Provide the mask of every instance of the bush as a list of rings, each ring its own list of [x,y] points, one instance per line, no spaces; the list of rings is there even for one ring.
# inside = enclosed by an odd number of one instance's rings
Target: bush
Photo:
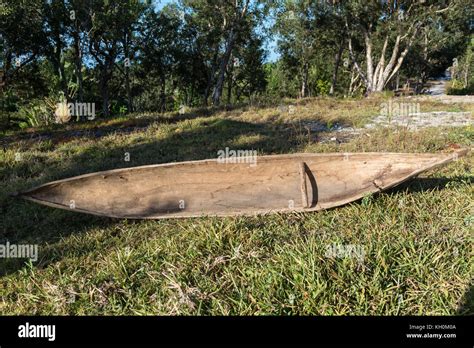
[[[474,83],[470,83],[467,87],[464,87],[463,83],[457,80],[453,80],[448,86],[447,90],[447,94],[450,95],[474,95]]]
[[[23,106],[21,106],[16,114],[17,118],[21,120],[18,124],[20,128],[33,127],[38,127],[52,124],[55,120],[54,112],[51,108],[50,102],[40,99],[34,99],[27,104]]]
[[[316,84],[317,90],[317,94],[320,95],[328,95],[330,90],[331,82],[326,80],[318,79]]]

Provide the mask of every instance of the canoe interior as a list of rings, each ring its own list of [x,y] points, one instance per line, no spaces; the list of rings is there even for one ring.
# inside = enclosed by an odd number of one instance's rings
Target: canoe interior
[[[127,168],[89,174],[50,183],[23,193],[23,197],[50,206],[109,217],[154,219],[172,217],[250,215],[272,212],[303,211],[314,211],[338,206],[358,199],[369,193],[389,188],[423,171],[452,160],[457,155],[448,154],[336,153],[332,154],[300,154],[257,157],[257,163],[245,163],[245,159],[240,159],[242,163],[219,163],[215,160],[196,161]],[[305,173],[307,202],[302,198],[301,162],[307,167]]]

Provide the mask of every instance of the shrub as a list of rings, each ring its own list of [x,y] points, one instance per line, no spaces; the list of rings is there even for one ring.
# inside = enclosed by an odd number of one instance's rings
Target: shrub
[[[51,108],[51,102],[44,99],[34,99],[27,104],[20,107],[17,113],[17,117],[21,120],[19,123],[20,128],[33,127],[38,127],[54,123],[55,117],[54,112]]]

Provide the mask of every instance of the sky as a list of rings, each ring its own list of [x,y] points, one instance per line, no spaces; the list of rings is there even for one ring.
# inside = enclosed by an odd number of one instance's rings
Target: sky
[[[276,42],[274,39],[267,43],[267,59],[265,59],[269,62],[274,62],[279,58],[279,54],[276,50]],[[170,3],[176,2],[176,0],[152,0],[155,5],[156,9],[160,10],[161,9],[166,5]]]

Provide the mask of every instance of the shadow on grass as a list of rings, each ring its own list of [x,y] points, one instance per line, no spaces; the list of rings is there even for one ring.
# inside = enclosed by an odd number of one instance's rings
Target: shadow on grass
[[[138,114],[132,114],[126,117],[122,117],[100,118],[90,121],[71,122],[66,124],[54,124],[37,129],[20,130],[11,135],[4,136],[0,136],[0,145],[6,147],[13,143],[20,141],[28,141],[51,140],[55,143],[68,139],[80,137],[87,138],[99,138],[113,133],[118,134],[128,134],[135,131],[145,129],[152,124],[174,124],[182,121],[191,120],[198,118],[207,118],[212,117],[219,113],[237,110],[245,111],[250,107],[258,110],[269,107],[266,105],[258,105],[254,106],[246,104],[240,104],[236,105],[224,105],[217,107],[206,107],[196,108],[191,111],[185,113],[175,112],[162,113],[154,112],[143,112]]]
[[[395,192],[405,191],[409,193],[415,193],[428,191],[435,190],[441,190],[450,186],[451,185],[467,183],[470,184],[474,183],[474,176],[457,176],[450,178],[443,177],[435,178],[419,178],[419,177],[412,179],[384,192],[386,193]]]
[[[0,244],[8,241],[12,244],[37,244],[40,249],[48,244],[48,255],[41,255],[41,262],[34,267],[44,267],[52,262],[56,262],[62,251],[55,252],[53,244],[68,236],[89,231],[95,228],[105,229],[117,224],[117,220],[86,215],[47,207],[10,197],[6,194],[16,191],[22,191],[50,181],[97,171],[169,162],[215,158],[218,151],[226,148],[256,150],[260,153],[284,153],[297,151],[299,147],[298,138],[291,129],[281,129],[270,125],[250,123],[226,119],[203,119],[195,124],[184,124],[171,130],[164,139],[144,135],[140,142],[123,144],[98,143],[83,149],[77,154],[73,154],[64,162],[48,158],[33,158],[29,160],[11,162],[11,166],[0,169],[0,181],[5,182],[13,182],[10,186],[6,185],[0,190]],[[11,274],[26,266],[24,260],[0,260],[0,275]]]
[[[474,315],[474,287],[470,286],[468,290],[464,295],[460,305],[457,310],[457,315]]]

